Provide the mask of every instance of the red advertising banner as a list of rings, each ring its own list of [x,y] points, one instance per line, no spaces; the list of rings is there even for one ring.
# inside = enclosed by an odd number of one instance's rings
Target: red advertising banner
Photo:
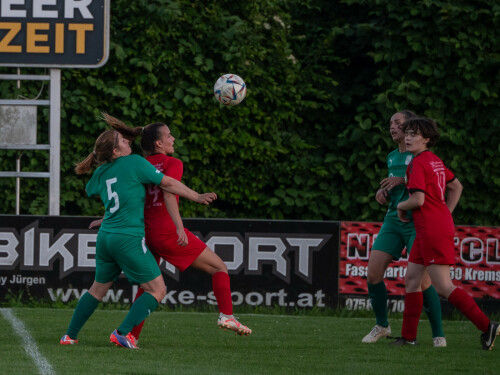
[[[485,300],[500,299],[500,227],[456,226],[455,235],[455,264],[450,271],[454,283],[462,288],[476,300]],[[347,222],[341,222],[339,277],[339,295],[368,295],[366,280],[369,256],[375,239],[383,223]],[[406,273],[407,259],[406,249],[402,258],[390,264],[385,275],[385,282],[389,296],[404,296],[404,277]]]

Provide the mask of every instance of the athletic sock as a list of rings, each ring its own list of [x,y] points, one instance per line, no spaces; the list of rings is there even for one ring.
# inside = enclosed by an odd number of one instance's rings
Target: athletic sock
[[[131,331],[132,335],[138,340],[144,324],[144,319],[143,321],[134,327]],[[144,290],[140,287],[139,287],[135,297],[134,302],[144,293]]]
[[[439,297],[434,287],[432,285],[422,292],[423,296],[423,306],[425,311],[427,315],[431,326],[432,332],[433,337],[444,337],[444,333],[442,328],[442,324],[441,305]]]
[[[403,315],[402,333],[402,337],[410,341],[416,339],[419,320],[423,306],[423,297],[422,292],[415,292],[411,293],[405,293],[405,307]]]
[[[226,315],[233,315],[233,309],[231,293],[230,286],[230,279],[228,274],[224,272],[218,272],[212,275],[212,287],[219,307],[219,311]]]
[[[483,313],[471,296],[462,289],[457,287],[448,297],[448,301],[460,310],[481,332],[485,332],[488,330],[488,326],[490,322],[489,318]]]
[[[156,309],[158,305],[158,301],[152,295],[145,291],[133,304],[129,312],[122,323],[117,329],[120,335],[127,335],[134,327],[140,323]]]
[[[80,330],[89,318],[93,313],[99,304],[99,300],[93,297],[88,291],[82,295],[73,314],[71,321],[66,333],[71,339],[76,339]]]
[[[367,283],[369,296],[372,308],[375,314],[377,324],[383,327],[387,327],[389,324],[387,317],[387,298],[388,300],[387,290],[384,281],[376,284]]]

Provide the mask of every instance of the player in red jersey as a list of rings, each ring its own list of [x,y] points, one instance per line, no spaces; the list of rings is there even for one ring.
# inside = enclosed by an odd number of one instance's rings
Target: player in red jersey
[[[147,190],[144,213],[147,245],[158,261],[162,258],[178,268],[181,272],[191,266],[206,272],[212,276],[212,287],[220,312],[217,325],[221,328],[229,329],[240,335],[250,335],[253,331],[239,322],[233,315],[233,310],[230,283],[227,267],[220,257],[202,241],[183,226],[178,207],[178,196],[171,194],[164,194],[152,185],[148,185]],[[174,138],[166,124],[160,123],[153,123],[143,127],[129,128],[133,135],[142,134],[141,146],[147,155],[147,160],[161,172],[180,181],[183,173],[183,161],[167,155],[174,154]],[[138,339],[141,331],[143,323],[133,329],[131,333]],[[127,125],[116,123],[114,127],[119,128]],[[144,292],[140,287],[136,299]]]
[[[427,270],[438,293],[461,311],[482,332],[481,337],[482,349],[491,350],[496,337],[500,332],[500,323],[493,322],[484,314],[473,299],[462,289],[453,284],[450,275],[450,265],[455,264],[454,243],[454,223],[451,215],[461,197],[462,187],[460,182],[438,157],[429,150],[437,141],[439,137],[436,124],[431,119],[411,118],[402,125],[405,137],[406,150],[411,152],[414,156],[406,171],[407,185],[410,194],[409,199],[398,204],[398,217],[404,222],[408,221],[406,212],[411,210],[416,231],[416,237],[409,257],[405,285],[405,308],[403,316],[402,337],[390,344],[395,345],[416,344],[417,328],[423,304],[422,291],[420,287],[425,270]]]

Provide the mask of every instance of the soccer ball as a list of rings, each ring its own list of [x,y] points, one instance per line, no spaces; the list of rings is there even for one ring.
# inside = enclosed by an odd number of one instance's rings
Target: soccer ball
[[[225,74],[220,77],[216,82],[214,86],[214,94],[217,99],[221,104],[229,106],[233,106],[238,104],[245,98],[246,94],[246,85],[242,78],[237,75],[233,74]]]

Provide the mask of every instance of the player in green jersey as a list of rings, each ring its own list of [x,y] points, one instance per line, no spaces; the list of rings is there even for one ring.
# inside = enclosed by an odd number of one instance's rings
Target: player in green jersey
[[[218,197],[213,193],[199,194],[173,178],[163,175],[146,160],[138,155],[131,155],[130,137],[115,130],[106,130],[97,138],[93,152],[75,168],[77,174],[90,173],[95,163],[99,165],[86,187],[87,196],[99,195],[105,207],[105,215],[96,240],[96,268],[95,281],[87,292],[83,294],[76,308],[67,331],[60,341],[62,345],[75,344],[80,330],[94,311],[113,283],[123,271],[130,282],[138,284],[144,289],[145,293],[135,301],[121,325],[111,335],[109,341],[125,348],[138,349],[135,340],[130,331],[156,309],[158,304],[166,294],[166,289],[161,272],[153,256],[145,245],[144,214],[145,184],[151,183],[158,185],[164,190],[202,204],[208,204]],[[103,115],[108,124],[116,119],[108,115]]]
[[[405,183],[406,168],[413,156],[410,152],[406,152],[405,141],[405,135],[402,129],[402,124],[406,120],[416,115],[410,111],[404,110],[396,113],[390,119],[390,133],[394,141],[398,144],[398,148],[390,153],[387,158],[388,176],[381,181],[380,188],[376,194],[376,201],[382,205],[390,203],[381,229],[373,245],[368,264],[367,285],[371,303],[376,319],[376,324],[368,334],[362,339],[362,343],[375,343],[379,338],[391,336],[391,329],[387,317],[387,304],[388,300],[387,291],[384,281],[384,273],[391,262],[400,258],[404,248],[411,249],[415,235],[415,229],[412,221],[406,223],[399,220],[397,213],[397,204],[409,198]],[[431,324],[433,336],[433,343],[435,347],[446,347],[446,340],[442,329],[441,316],[441,307],[439,298],[427,273],[422,282],[422,287],[424,298],[424,306]]]

